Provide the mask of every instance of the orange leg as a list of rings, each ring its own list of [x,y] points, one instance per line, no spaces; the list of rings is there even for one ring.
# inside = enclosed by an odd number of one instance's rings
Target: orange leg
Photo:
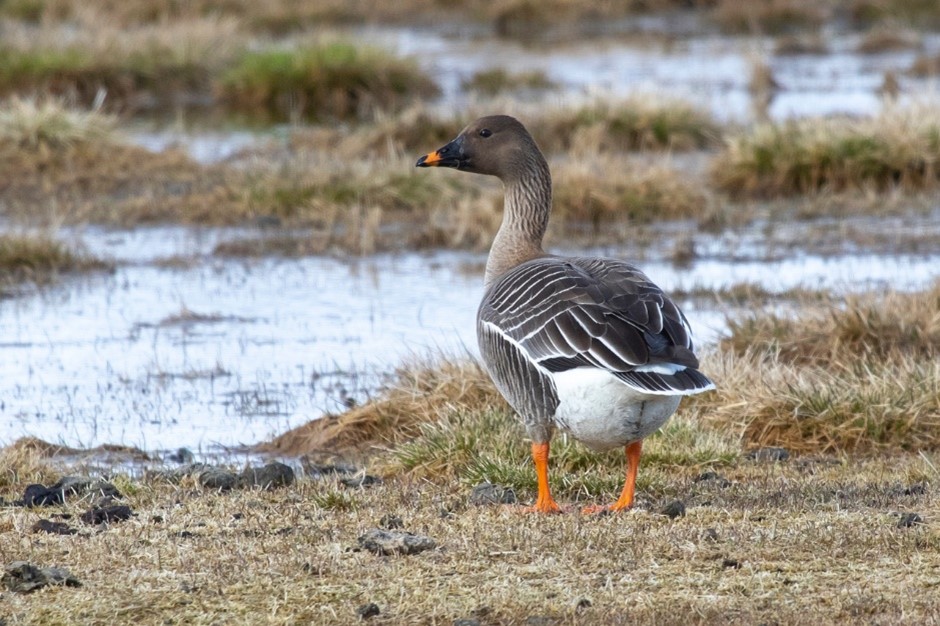
[[[625,450],[627,462],[627,471],[625,483],[620,496],[617,501],[610,505],[606,506],[594,506],[586,507],[581,511],[584,513],[595,513],[606,510],[614,512],[629,509],[633,504],[635,492],[635,487],[641,453],[642,447],[642,441],[637,441],[626,446]]]
[[[538,497],[536,502],[533,506],[525,508],[526,512],[551,513],[561,513],[562,509],[553,499],[550,493],[548,478],[549,442],[538,443],[532,442],[532,455],[536,468],[538,483]]]

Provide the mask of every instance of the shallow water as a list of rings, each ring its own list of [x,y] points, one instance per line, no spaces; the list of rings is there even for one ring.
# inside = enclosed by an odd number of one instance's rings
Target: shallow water
[[[476,354],[473,319],[481,292],[481,255],[449,252],[384,255],[348,260],[319,257],[247,261],[221,260],[204,255],[220,240],[245,234],[236,230],[194,230],[166,226],[123,233],[91,228],[80,234],[90,251],[113,258],[120,264],[113,275],[73,279],[56,288],[0,302],[0,443],[28,434],[79,448],[118,442],[157,452],[186,446],[204,454],[258,442],[366,396],[404,359],[436,352]],[[774,289],[802,286],[848,290],[889,285],[902,289],[922,287],[940,273],[940,254],[916,256],[791,256],[777,262],[740,261],[709,255],[680,271],[661,258],[650,257],[641,265],[664,289],[725,286],[750,280]],[[712,341],[724,330],[724,311],[683,304],[700,343]],[[196,256],[192,267],[168,268],[151,261],[175,255]]]

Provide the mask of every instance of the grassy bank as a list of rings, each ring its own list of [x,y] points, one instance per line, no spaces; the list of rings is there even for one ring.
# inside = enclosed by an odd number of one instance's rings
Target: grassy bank
[[[736,197],[811,194],[823,191],[869,190],[882,191],[898,188],[909,190],[935,189],[940,181],[940,127],[937,102],[886,106],[876,117],[859,119],[808,119],[760,126],[728,139],[726,150],[713,162],[712,183],[719,189]]]
[[[163,109],[167,107],[215,109],[259,117],[263,120],[312,119],[339,119],[371,116],[377,110],[394,111],[410,101],[436,96],[439,88],[414,60],[401,58],[387,51],[327,37],[312,36],[289,47],[260,47],[241,27],[239,22],[230,18],[205,17],[194,20],[120,28],[106,18],[102,24],[67,25],[8,26],[0,50],[0,95],[54,96],[69,97],[87,106],[100,100],[110,110],[134,112]]]
[[[63,275],[109,270],[112,266],[108,262],[73,248],[47,234],[18,234],[2,233],[0,237],[0,297],[10,289],[24,283],[44,285],[54,282]]]

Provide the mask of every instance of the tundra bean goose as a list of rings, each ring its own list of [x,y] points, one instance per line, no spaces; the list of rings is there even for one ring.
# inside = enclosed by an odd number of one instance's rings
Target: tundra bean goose
[[[451,143],[418,159],[417,167],[446,167],[499,177],[505,186],[504,216],[490,251],[485,272],[485,293],[477,314],[477,334],[483,362],[495,384],[521,418],[532,441],[532,453],[538,477],[538,498],[531,510],[544,513],[561,511],[549,491],[548,472],[549,445],[554,431],[560,428],[595,450],[625,447],[627,466],[625,485],[619,499],[609,506],[589,508],[619,510],[631,507],[643,439],[661,427],[678,408],[681,397],[713,389],[714,385],[698,368],[687,320],[675,304],[640,269],[619,260],[588,257],[562,257],[544,253],[542,243],[553,201],[549,166],[533,138],[519,121],[506,115],[483,117],[466,127]]]

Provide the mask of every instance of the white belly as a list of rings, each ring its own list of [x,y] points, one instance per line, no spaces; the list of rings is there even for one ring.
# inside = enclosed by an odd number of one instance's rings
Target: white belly
[[[681,399],[681,395],[646,394],[633,389],[606,371],[594,368],[583,367],[553,374],[559,403],[555,413],[555,421],[558,426],[586,445],[597,450],[606,450],[643,439],[659,429],[677,409]]]

